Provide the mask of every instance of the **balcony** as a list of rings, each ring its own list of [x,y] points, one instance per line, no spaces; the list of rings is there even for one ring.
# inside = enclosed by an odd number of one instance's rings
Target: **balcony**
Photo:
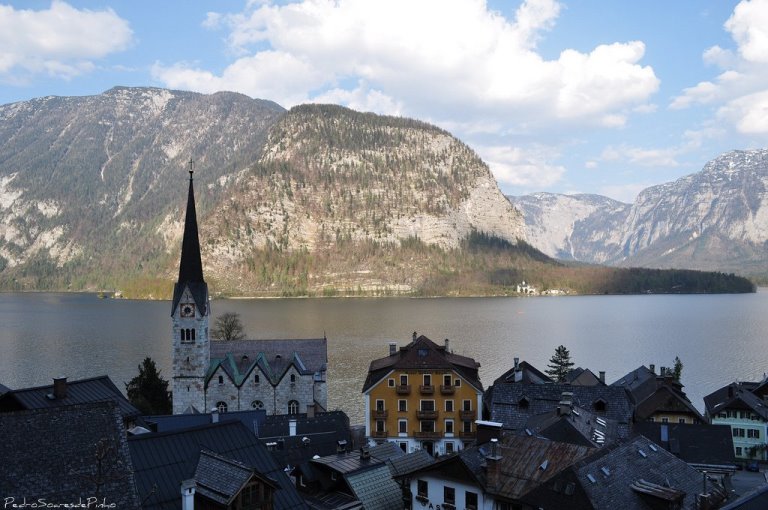
[[[459,433],[459,437],[464,439],[465,438],[475,438],[476,436],[476,432],[474,431],[465,432],[467,431],[462,431]]]
[[[438,415],[438,411],[434,410],[417,410],[416,414],[418,419],[425,420],[433,420],[437,419]]]
[[[453,395],[455,392],[455,387],[451,385],[441,385],[440,388],[440,393],[443,395]]]
[[[396,393],[399,395],[409,395],[411,392],[411,386],[409,385],[400,385],[396,386]]]
[[[460,413],[460,418],[463,420],[472,420],[476,418],[476,411],[472,410],[461,410]]]
[[[386,410],[372,410],[371,413],[373,419],[386,419],[388,416],[388,411]]]
[[[387,432],[385,431],[378,431],[374,430],[372,431],[371,432],[371,437],[376,438],[386,438],[387,436]]]
[[[419,386],[420,392],[421,394],[426,395],[430,395],[434,394],[435,389],[433,385],[421,385]]]
[[[418,439],[437,439],[441,437],[441,433],[439,432],[431,431],[433,432],[414,431],[414,437]]]

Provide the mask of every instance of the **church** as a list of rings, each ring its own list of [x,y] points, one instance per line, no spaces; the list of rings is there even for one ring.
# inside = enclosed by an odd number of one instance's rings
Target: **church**
[[[211,311],[208,287],[203,276],[193,185],[193,171],[189,170],[189,185],[178,279],[174,287],[171,313],[173,330],[173,372],[172,389],[174,414],[208,412],[215,409],[219,412],[255,409],[263,409],[269,414],[294,414],[327,410],[326,372],[327,368],[327,339],[210,341],[209,332]]]

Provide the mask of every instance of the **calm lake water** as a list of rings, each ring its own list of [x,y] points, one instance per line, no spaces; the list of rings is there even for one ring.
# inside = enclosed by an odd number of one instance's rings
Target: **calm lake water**
[[[481,380],[486,386],[512,365],[515,355],[544,370],[557,345],[568,346],[576,366],[605,371],[609,384],[639,365],[671,366],[676,354],[684,363],[682,380],[693,403],[703,412],[703,396],[734,380],[760,380],[768,369],[768,289],[761,289],[758,293],[745,295],[599,296],[518,298],[372,299],[297,299],[217,300],[212,303],[213,316],[229,311],[239,313],[250,338],[295,338],[328,336],[328,362],[329,408],[347,411],[353,423],[363,422],[361,390],[370,360],[387,355],[389,342],[408,343],[414,330],[439,343],[449,337],[454,352],[472,357],[481,363]],[[0,383],[12,388],[48,384],[59,374],[75,379],[108,374],[120,388],[136,374],[143,357],[152,356],[169,380],[171,376],[170,302],[163,301],[140,301],[101,299],[89,294],[0,294]]]

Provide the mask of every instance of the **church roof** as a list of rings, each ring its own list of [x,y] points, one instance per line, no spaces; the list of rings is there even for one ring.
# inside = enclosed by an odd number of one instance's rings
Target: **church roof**
[[[171,314],[175,311],[186,286],[188,287],[201,314],[206,315],[207,311],[207,285],[204,280],[202,266],[194,195],[192,171],[190,169],[190,175],[186,213],[178,279],[175,285]]]
[[[300,374],[312,374],[326,370],[327,360],[327,341],[324,337],[315,339],[257,340],[215,341],[210,342],[210,365],[206,381],[212,377],[217,368],[221,367],[236,386],[240,386],[257,366],[273,385],[277,385],[292,364]]]

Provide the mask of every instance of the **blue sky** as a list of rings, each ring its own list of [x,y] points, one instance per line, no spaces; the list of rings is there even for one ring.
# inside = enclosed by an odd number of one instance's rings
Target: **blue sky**
[[[117,85],[165,87],[209,93],[224,89],[274,101],[287,108],[305,102],[338,103],[358,110],[420,118],[445,128],[472,147],[489,165],[505,194],[523,194],[538,191],[603,194],[629,203],[641,189],[699,171],[707,161],[728,150],[765,147],[768,136],[768,0],[615,1],[599,0],[529,0],[525,2],[496,0],[306,0],[293,2],[176,0],[115,2],[93,0],[0,2],[0,105],[48,95],[95,95]]]

